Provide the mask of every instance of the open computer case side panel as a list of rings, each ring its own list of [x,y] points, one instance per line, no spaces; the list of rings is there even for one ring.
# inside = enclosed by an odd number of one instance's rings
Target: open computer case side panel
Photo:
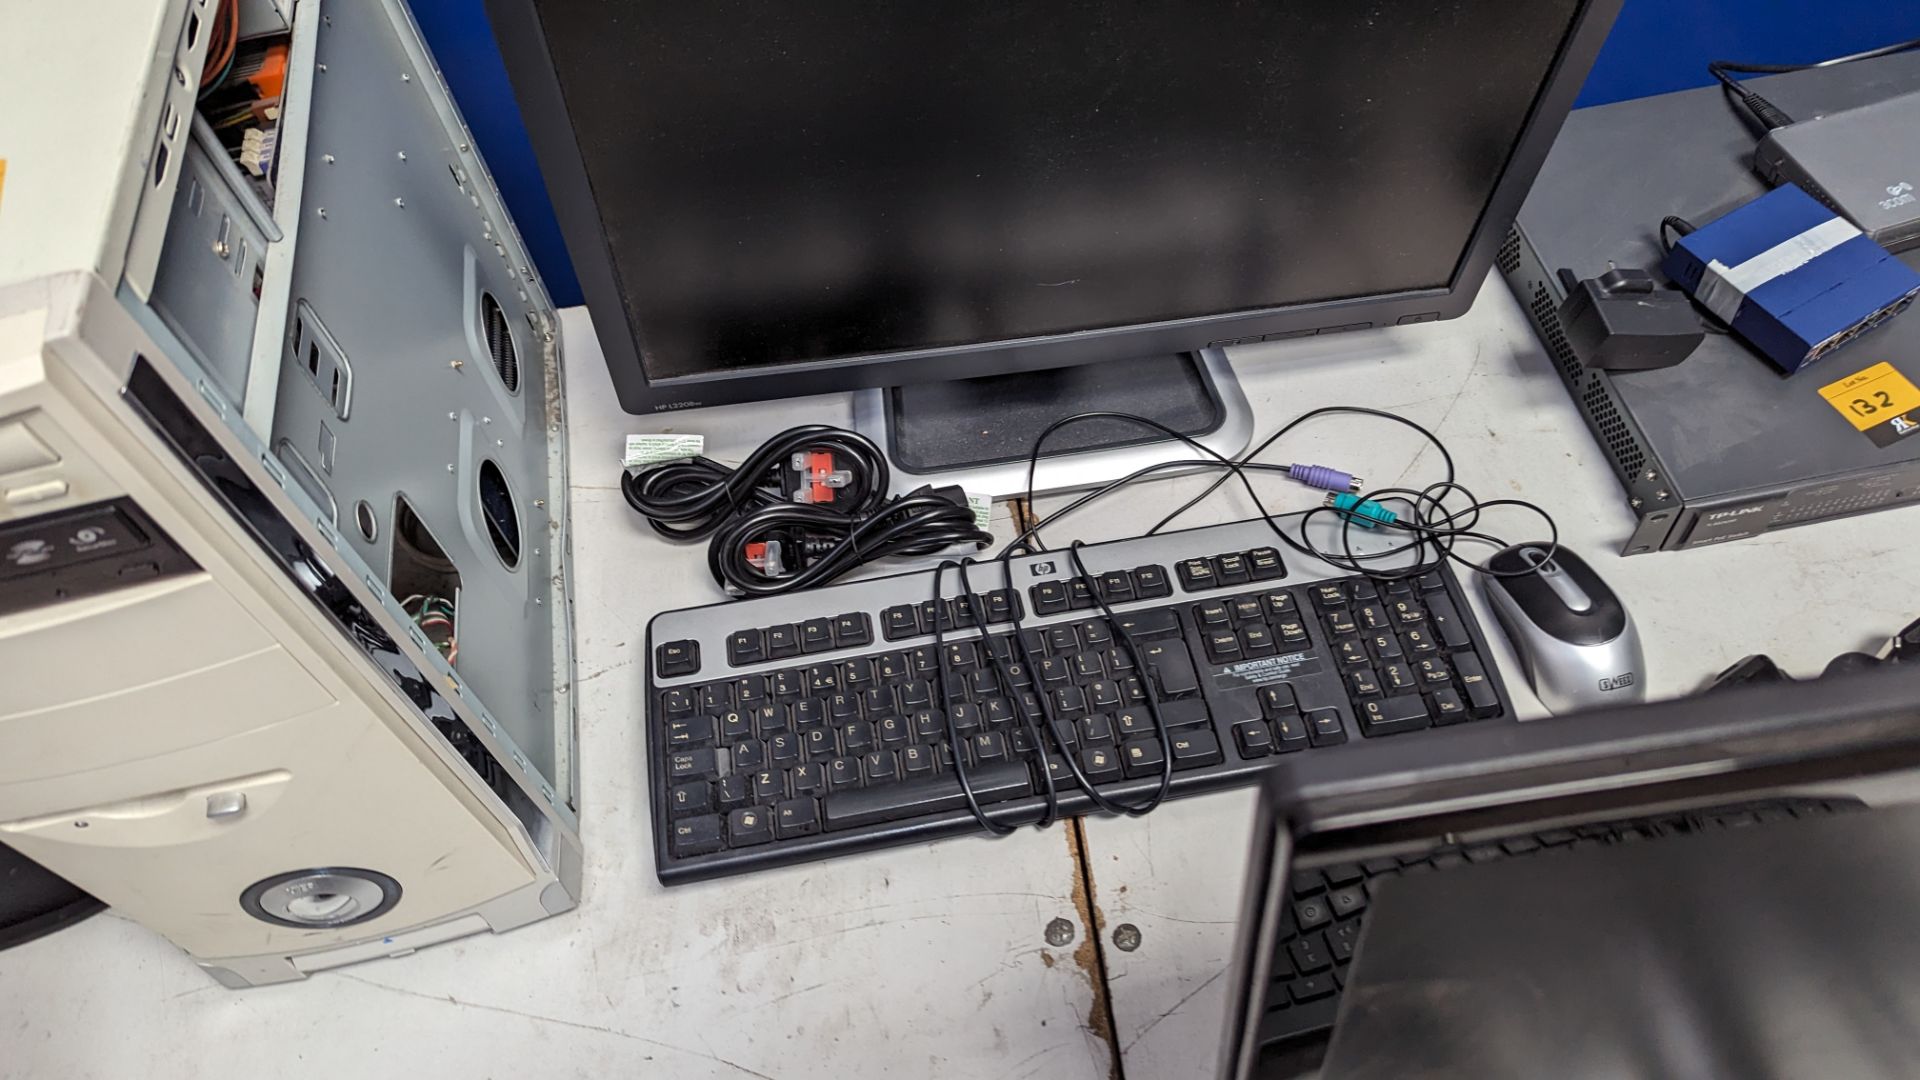
[[[562,803],[573,803],[571,670],[566,553],[566,481],[557,323],[552,306],[403,3],[398,0],[325,0],[317,29],[295,252],[276,370],[252,374],[277,379],[270,427],[274,457],[333,514],[340,546],[385,585],[412,635],[421,595],[434,597],[458,630],[451,663],[429,651],[438,679],[501,731]]]
[[[268,474],[306,512],[344,573],[431,688],[430,718],[464,748],[485,747],[489,784],[546,816],[578,897],[578,841],[565,448],[557,318],[514,227],[402,0],[303,0],[295,9],[289,104],[304,84],[308,106],[290,113],[273,215],[283,236],[298,238],[289,258],[267,258],[260,322],[239,396],[247,429],[265,430]]]
[[[138,321],[200,373],[200,396],[219,405],[224,427],[265,445],[265,472],[313,524],[392,631],[536,796],[572,819],[576,800],[565,453],[558,319],[405,5],[398,0],[304,0],[295,7],[275,198],[268,208],[202,138],[189,147],[151,310],[121,294]],[[235,336],[231,324],[250,321],[257,306],[258,329]],[[424,600],[440,615],[423,619]]]
[[[0,589],[0,659],[37,675],[0,695],[0,829],[6,841],[180,945],[229,986],[272,982],[485,929],[505,930],[573,907],[581,893],[558,322],[406,8],[397,0],[301,0],[292,13],[277,189],[267,205],[205,133],[163,124],[147,155],[121,166],[126,187],[169,179],[169,198],[145,200],[124,237],[162,235],[150,290],[98,264],[0,289],[0,443],[50,450],[25,465],[0,454],[1,486],[62,484],[59,496],[20,511],[0,505],[0,525],[56,552],[79,536],[65,516],[109,504],[155,546],[125,577],[77,591]],[[273,874],[291,868],[367,901],[351,925],[272,918],[276,903],[316,908]],[[147,47],[173,49],[177,18]],[[186,8],[199,0],[145,0],[154,8]]]

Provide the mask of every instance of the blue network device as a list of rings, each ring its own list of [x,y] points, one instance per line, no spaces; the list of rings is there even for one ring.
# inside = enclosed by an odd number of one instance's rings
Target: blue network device
[[[1920,294],[1920,276],[1849,222],[1794,185],[1783,185],[1678,239],[1663,261],[1664,273],[1774,364],[1789,374],[1835,350],[1904,309]]]

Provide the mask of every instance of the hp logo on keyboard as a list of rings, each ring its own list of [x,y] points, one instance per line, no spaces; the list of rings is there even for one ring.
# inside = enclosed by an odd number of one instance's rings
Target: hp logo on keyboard
[[[1039,577],[1051,575],[1057,572],[1055,563],[1051,561],[1044,561],[1031,564],[1030,571],[1032,576]]]

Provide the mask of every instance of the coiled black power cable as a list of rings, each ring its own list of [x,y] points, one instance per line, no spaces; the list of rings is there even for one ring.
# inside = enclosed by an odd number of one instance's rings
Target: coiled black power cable
[[[737,595],[773,595],[822,585],[862,564],[883,558],[931,555],[957,544],[988,545],[992,535],[978,527],[959,489],[920,489],[892,500],[887,497],[890,476],[885,456],[873,442],[858,433],[825,425],[804,425],[783,431],[760,446],[734,469],[704,457],[662,464],[621,476],[621,490],[627,501],[661,536],[683,543],[711,537],[707,562],[716,582]]]
[[[621,490],[627,501],[661,536],[684,541],[705,538],[742,513],[790,502],[782,490],[783,472],[795,454],[820,449],[836,455],[835,461],[849,476],[847,485],[836,493],[835,509],[854,517],[871,513],[885,498],[889,476],[884,454],[869,440],[855,432],[824,425],[802,425],[783,431],[765,442],[735,469],[703,457],[665,463],[621,476]]]
[[[883,558],[930,556],[960,543],[988,544],[993,536],[977,527],[971,508],[923,487],[885,503],[863,516],[795,504],[771,506],[727,522],[716,531],[709,549],[709,566],[716,580],[745,597],[771,595],[819,586],[862,564]],[[783,577],[769,577],[749,560],[750,547],[770,537],[785,537],[797,545],[800,568]]]

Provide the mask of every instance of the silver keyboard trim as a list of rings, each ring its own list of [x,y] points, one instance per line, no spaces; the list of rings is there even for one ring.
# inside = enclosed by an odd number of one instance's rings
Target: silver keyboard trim
[[[720,602],[706,606],[660,612],[649,622],[644,647],[653,686],[663,689],[933,644],[932,634],[888,641],[879,614],[888,607],[931,600],[931,568],[845,582],[789,595]],[[1079,551],[1090,575],[1154,564],[1166,567],[1174,592],[1169,596],[1109,605],[1118,614],[1243,593],[1263,587],[1294,587],[1331,577],[1352,578],[1352,572],[1301,554],[1279,542],[1264,519],[1253,519],[1086,545]],[[736,630],[825,618],[864,611],[873,621],[873,641],[867,645],[807,653],[736,667],[727,662],[726,639]],[[1180,582],[1176,564],[1185,559],[1261,548],[1278,547],[1288,572],[1285,577],[1189,592]],[[1098,615],[1098,608],[1080,608],[1041,617],[1032,611],[1030,586],[1047,581],[1069,581],[1076,575],[1066,548],[1010,559],[1011,575],[1023,602],[1022,629],[1080,622]],[[653,668],[653,648],[662,642],[692,640],[699,645],[701,666],[695,674],[663,678]],[[1351,539],[1356,556],[1376,555],[1408,543],[1406,533],[1353,529]],[[1331,512],[1321,511],[1306,525],[1321,550],[1340,550],[1342,527]],[[968,567],[975,591],[984,593],[1010,584],[996,557]],[[1311,510],[1275,517],[1275,522],[1297,541],[1302,541],[1301,524]],[[962,595],[958,573],[948,569],[941,584],[944,599]],[[1379,559],[1379,569],[1390,570],[1413,564],[1411,552]],[[944,632],[944,641],[962,641],[980,638],[980,628],[958,628]],[[997,622],[989,630],[1005,633],[1013,624]],[[1051,563],[1053,572],[1033,568]]]

